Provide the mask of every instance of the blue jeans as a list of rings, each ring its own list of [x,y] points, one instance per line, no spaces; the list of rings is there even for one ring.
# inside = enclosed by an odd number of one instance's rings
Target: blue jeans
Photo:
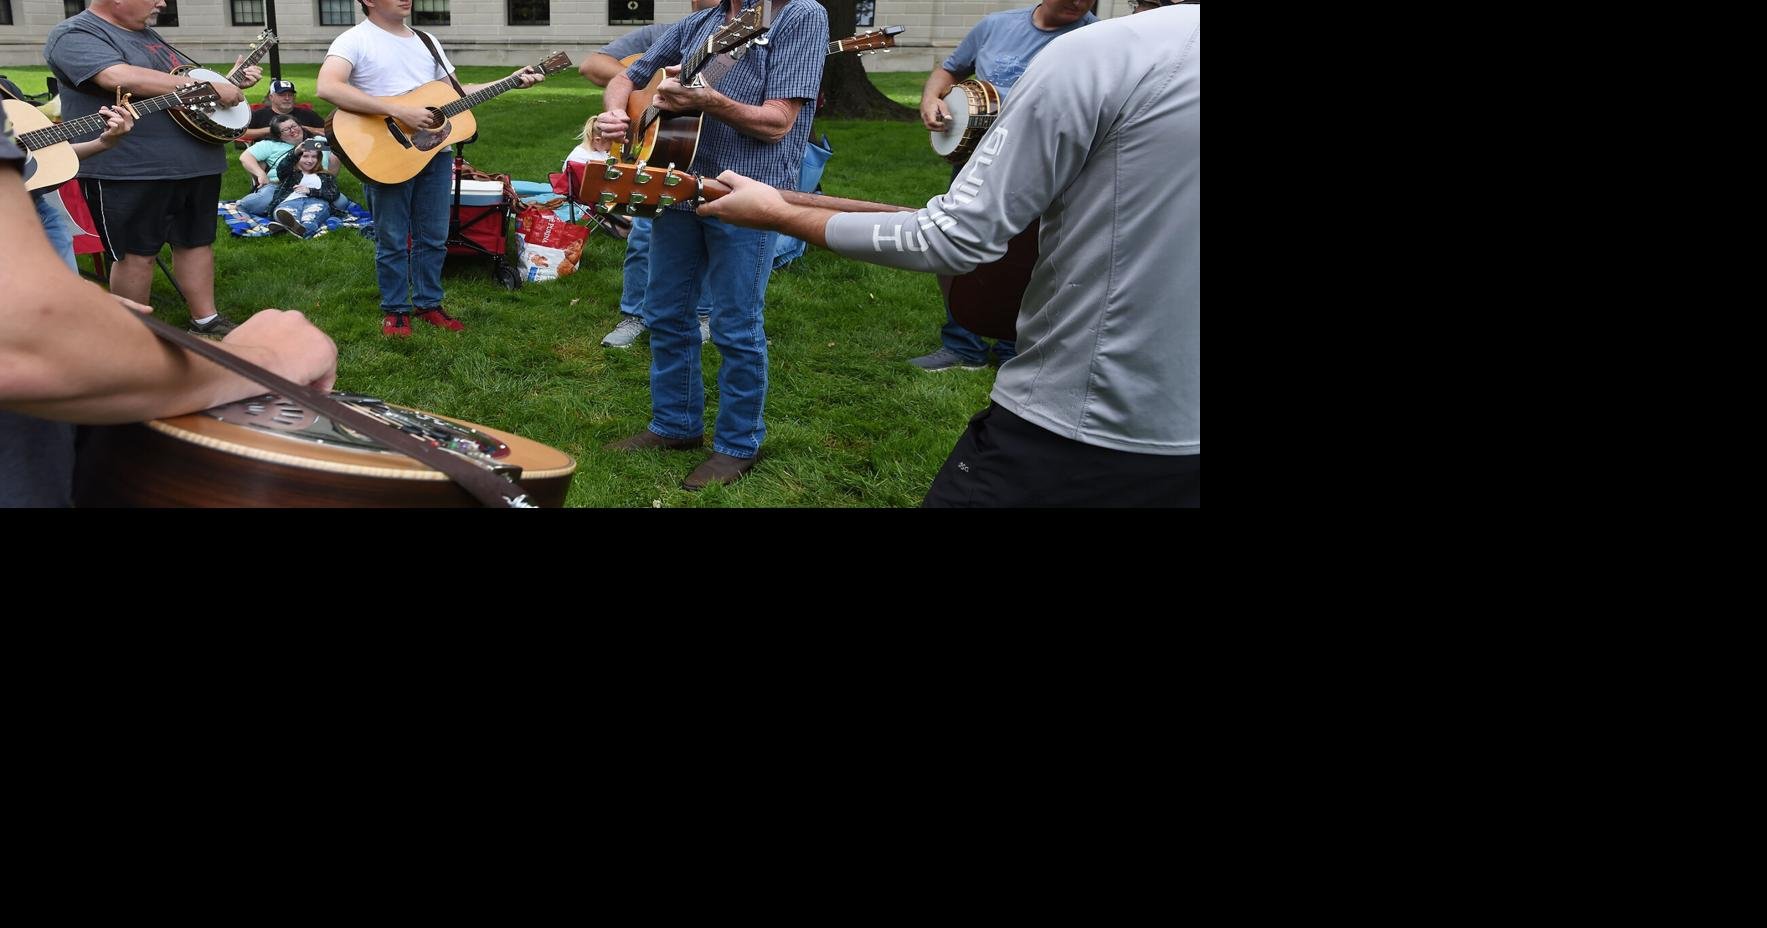
[[[376,236],[376,274],[383,313],[399,313],[442,306],[444,296],[441,279],[448,235],[453,158],[442,152],[432,159],[418,175],[400,184],[383,184],[367,179],[363,183],[373,217]]]
[[[58,255],[77,275],[78,269],[73,249],[73,240],[76,234],[75,225],[64,208],[58,190],[50,189],[33,194],[33,200],[45,233]]]
[[[987,360],[988,344],[979,336],[957,323],[954,319],[947,302],[947,322],[941,329],[940,335],[943,346],[956,354],[965,361],[979,363]],[[997,340],[994,345],[994,353],[998,362],[1002,364],[1016,355],[1016,342],[1007,340]],[[957,164],[952,168],[952,181],[955,182],[967,164]]]
[[[649,321],[644,312],[650,263],[649,259],[652,220],[634,216],[627,240],[628,244],[623,265],[623,286],[619,309],[622,314],[639,318],[648,326]],[[702,286],[700,301],[696,309],[698,316],[710,315],[709,289]]]
[[[308,237],[324,226],[331,213],[331,206],[321,199],[313,197],[292,197],[285,199],[277,209],[287,209],[293,213]]]
[[[703,436],[705,395],[700,358],[701,345],[694,307],[709,302],[711,338],[723,358],[718,374],[719,408],[713,436],[713,451],[746,459],[756,456],[766,432],[763,416],[767,386],[767,353],[764,330],[764,303],[776,233],[741,228],[679,210],[667,209],[652,222],[652,247],[661,260],[651,264],[645,309],[651,331],[652,432],[669,439]]]
[[[280,189],[278,184],[270,183],[236,201],[236,206],[246,213],[257,216],[268,216],[270,207]],[[337,209],[346,211],[352,203],[341,191],[332,204]]]

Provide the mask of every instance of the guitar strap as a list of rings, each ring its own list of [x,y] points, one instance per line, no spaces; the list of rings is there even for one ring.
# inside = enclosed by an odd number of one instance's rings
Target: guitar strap
[[[466,96],[465,91],[455,78],[452,71],[448,70],[442,59],[430,35],[422,31],[413,29],[430,53],[438,68],[443,72],[450,83],[462,98]]]
[[[208,359],[224,368],[328,415],[335,421],[375,438],[391,448],[443,473],[488,508],[533,508],[520,485],[382,422],[378,419],[308,387],[292,382],[224,350],[214,343],[182,331],[148,315],[130,311],[156,335],[167,342]]]

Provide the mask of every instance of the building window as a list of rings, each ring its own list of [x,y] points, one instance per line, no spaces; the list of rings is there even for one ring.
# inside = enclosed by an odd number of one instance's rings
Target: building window
[[[14,23],[10,0],[0,0],[0,25],[14,25]]]
[[[872,27],[875,21],[875,0],[857,0],[855,7],[855,26]]]
[[[84,10],[85,6],[84,0],[63,0],[64,12],[64,18],[70,18],[78,14]]]
[[[231,23],[236,26],[261,26],[265,24],[264,0],[230,0],[231,10]]]
[[[512,26],[545,26],[550,24],[549,9],[551,0],[510,0],[507,4],[507,23]]]
[[[179,26],[179,20],[176,0],[166,0],[166,7],[157,14],[157,19],[152,20],[149,24],[157,28]]]
[[[319,0],[319,24],[329,26],[347,26],[354,25],[354,17],[357,4],[354,0]]]
[[[450,26],[449,0],[414,0],[410,23],[414,25],[441,26]]]

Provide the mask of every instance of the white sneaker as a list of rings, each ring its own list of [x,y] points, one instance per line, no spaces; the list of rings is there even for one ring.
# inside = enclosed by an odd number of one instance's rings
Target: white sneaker
[[[629,348],[640,334],[648,329],[639,317],[623,314],[615,328],[607,334],[601,342],[601,346],[615,348]]]

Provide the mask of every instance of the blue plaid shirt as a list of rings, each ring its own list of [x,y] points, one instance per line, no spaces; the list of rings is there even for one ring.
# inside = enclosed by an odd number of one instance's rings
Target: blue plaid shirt
[[[801,159],[811,130],[829,37],[826,9],[814,0],[792,0],[775,11],[766,46],[750,45],[747,54],[717,84],[715,89],[739,104],[758,105],[770,99],[801,99],[805,102],[785,139],[777,145],[750,137],[711,116],[706,117],[691,170],[711,178],[728,169],[784,190],[796,190]],[[693,13],[669,29],[627,73],[636,87],[644,87],[658,68],[682,63],[694,50],[704,47],[712,35],[724,25],[731,0],[726,0],[718,7]],[[692,204],[682,203],[670,209],[693,210]]]

